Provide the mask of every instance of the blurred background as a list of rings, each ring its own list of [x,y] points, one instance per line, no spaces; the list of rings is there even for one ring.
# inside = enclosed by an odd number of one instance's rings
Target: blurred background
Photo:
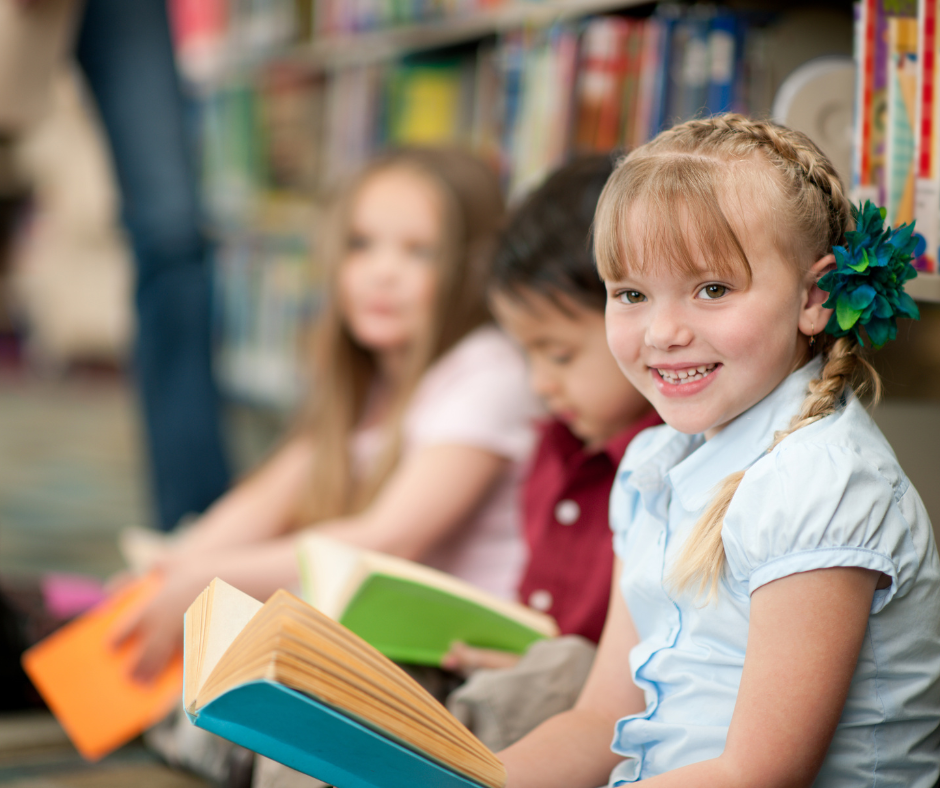
[[[675,121],[727,109],[779,120],[809,133],[831,157],[857,196],[874,196],[897,223],[915,217],[918,179],[916,81],[919,40],[916,2],[818,0],[814,2],[638,3],[627,0],[167,0],[117,0],[131,13],[151,6],[146,39],[103,0],[0,0],[0,583],[15,586],[17,576],[51,571],[106,578],[123,565],[115,535],[129,524],[167,529],[221,492],[230,478],[262,457],[292,412],[303,384],[304,333],[319,306],[318,224],[338,183],[383,148],[414,143],[453,144],[478,152],[499,173],[510,200],[516,200],[575,152],[630,149]],[[878,357],[888,396],[874,412],[937,523],[940,519],[940,487],[935,480],[940,419],[940,283],[935,252],[919,262],[924,272],[914,286],[924,319],[900,329],[901,339]],[[27,787],[39,772],[17,758],[0,731],[0,780]],[[187,363],[160,367],[153,359],[184,354],[195,352]],[[167,50],[148,43],[168,18]],[[176,430],[209,449],[176,444]],[[190,254],[188,273],[175,260]]]

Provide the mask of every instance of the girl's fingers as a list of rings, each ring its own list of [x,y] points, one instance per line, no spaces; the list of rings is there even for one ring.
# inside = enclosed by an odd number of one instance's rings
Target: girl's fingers
[[[142,641],[138,658],[131,671],[131,676],[134,680],[145,684],[150,683],[159,676],[168,663],[174,652],[176,646],[165,638],[146,638]]]
[[[138,576],[130,570],[122,570],[111,576],[106,582],[104,587],[107,594],[112,595],[118,593],[130,585],[138,579]]]
[[[112,648],[115,649],[119,648],[138,634],[147,608],[135,611],[128,615],[118,620],[112,628],[109,634],[109,641]]]

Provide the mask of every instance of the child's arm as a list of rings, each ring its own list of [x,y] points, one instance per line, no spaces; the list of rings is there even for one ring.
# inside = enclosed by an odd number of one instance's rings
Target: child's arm
[[[829,747],[844,706],[868,623],[869,612],[880,573],[858,567],[815,570],[782,578],[759,588],[752,596],[750,623],[742,679],[724,751],[720,757],[675,770],[645,781],[650,788],[685,787],[693,784],[733,788],[759,785],[765,788],[810,786],[814,782]]]
[[[477,671],[483,669],[503,669],[510,668],[517,664],[521,658],[519,653],[472,647],[463,642],[453,642],[441,662],[441,667],[463,676],[468,677]]]
[[[509,464],[508,460],[490,451],[466,445],[432,445],[420,449],[402,463],[389,479],[370,507],[360,514],[323,523],[316,526],[316,533],[329,535],[360,547],[419,561],[435,546],[465,523]]]
[[[326,533],[360,546],[419,560],[431,547],[465,522],[509,462],[490,452],[466,446],[432,446],[419,450],[396,470],[372,506],[360,515],[336,519],[317,526],[318,533]],[[215,531],[220,547],[214,550],[205,549],[208,540],[200,541],[198,550],[175,551],[175,559],[162,566],[164,583],[156,597],[116,633],[116,643],[131,637],[140,637],[141,656],[134,670],[135,677],[145,681],[157,674],[182,642],[184,612],[201,590],[216,576],[263,601],[277,589],[297,584],[296,534],[279,536],[267,514],[256,507],[248,512],[261,519],[258,536],[250,545],[245,537],[252,532],[252,522],[247,515],[239,518],[235,546],[223,538],[226,534],[221,526]],[[295,466],[295,482],[306,478]],[[265,533],[272,537],[258,544]],[[263,495],[251,501],[260,504]]]
[[[508,771],[507,788],[593,788],[607,783],[610,771],[623,759],[610,750],[615,723],[620,717],[641,712],[646,706],[643,693],[632,681],[628,660],[629,653],[639,640],[630,614],[619,588],[621,565],[619,559],[614,568],[610,607],[596,657],[587,681],[574,708],[549,719],[521,740],[499,754]]]

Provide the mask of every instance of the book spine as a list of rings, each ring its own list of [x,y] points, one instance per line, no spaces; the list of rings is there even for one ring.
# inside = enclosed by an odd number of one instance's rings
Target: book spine
[[[708,37],[709,59],[709,80],[706,110],[709,114],[725,112],[732,110],[734,76],[736,59],[736,17],[730,14],[718,14],[712,20]]]
[[[920,0],[918,14],[918,50],[916,171],[914,215],[917,230],[925,240],[925,251],[915,262],[915,268],[928,273],[937,273],[938,251],[940,247],[940,179],[938,175],[938,112],[940,105],[938,99],[937,64],[937,0]]]
[[[885,167],[885,183],[887,195],[887,219],[892,225],[913,221],[913,208],[915,169],[915,152],[917,61],[917,23],[915,19],[900,17],[893,17],[888,20],[889,44],[887,99],[887,122]]]
[[[878,202],[878,193],[873,180],[872,159],[872,138],[874,86],[874,52],[876,0],[863,0],[857,6],[855,45],[856,77],[855,126],[853,159],[852,188],[852,198],[856,201],[870,200],[874,202]]]

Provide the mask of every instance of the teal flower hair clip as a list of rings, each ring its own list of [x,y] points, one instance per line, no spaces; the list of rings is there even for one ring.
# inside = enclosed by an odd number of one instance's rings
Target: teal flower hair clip
[[[865,343],[860,329],[864,329],[874,348],[879,348],[897,336],[897,317],[919,319],[919,311],[914,301],[904,290],[904,283],[918,275],[911,262],[924,239],[914,233],[914,223],[903,225],[896,229],[884,228],[885,210],[866,200],[861,206],[851,206],[857,229],[845,233],[847,246],[833,247],[837,266],[819,278],[818,287],[830,294],[823,307],[835,309],[824,331],[838,338],[852,333],[861,345]]]

